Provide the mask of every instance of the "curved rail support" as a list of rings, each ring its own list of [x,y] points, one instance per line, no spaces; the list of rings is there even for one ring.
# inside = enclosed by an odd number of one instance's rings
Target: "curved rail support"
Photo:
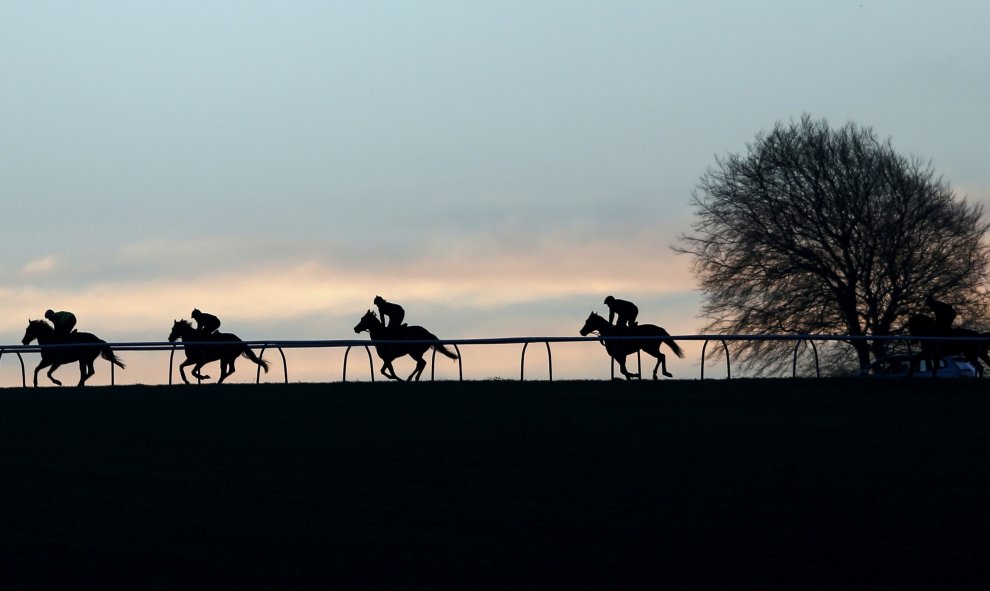
[[[17,352],[17,356],[19,360],[21,370],[22,380],[22,387],[26,387],[26,375],[24,362],[20,352]]]
[[[368,356],[369,366],[369,370],[372,383],[375,379],[373,364],[373,360],[371,355],[369,346],[365,345],[360,345],[363,346]],[[349,352],[352,346],[348,345],[345,351],[343,362],[342,382],[346,382],[347,359],[348,359]]]
[[[525,354],[529,343],[528,341],[523,343],[523,348],[521,353],[520,370],[520,381],[525,381],[524,374]],[[552,381],[552,356],[549,341],[543,341],[546,347],[548,355],[548,377],[549,381]]]
[[[809,339],[805,340],[797,339],[793,353],[792,372],[792,378],[796,377],[796,370],[798,351],[803,342],[810,343],[814,356],[816,373],[816,377],[820,378],[820,370],[819,359],[816,346],[813,340]],[[807,336],[806,334],[801,336]]]
[[[462,355],[456,343],[452,343],[453,346],[457,355],[457,359],[459,372],[459,381],[463,381],[463,376]],[[436,347],[433,346],[431,362],[431,381],[435,380]]]
[[[170,351],[169,361],[168,385],[173,385],[173,375],[174,369],[173,365],[174,357],[174,353],[176,349],[176,345],[174,343]]]
[[[24,362],[20,352],[18,351],[14,351],[18,358],[21,370],[22,382],[22,387],[26,388],[26,374]],[[0,346],[0,359],[2,359],[2,356],[6,349]]]
[[[726,341],[724,339],[720,339],[726,359],[726,373],[727,371],[726,379],[731,379],[730,356]],[[704,374],[706,354],[706,349],[710,339],[706,339],[703,344],[701,355],[701,368],[700,379],[704,380]]]
[[[276,345],[276,348],[279,352],[283,363],[284,383],[288,384],[289,383],[287,371],[287,361],[282,347]],[[260,375],[262,366],[258,365],[256,369],[256,384],[260,384]],[[259,359],[263,359],[263,355],[268,346],[269,345],[263,345],[258,356]]]

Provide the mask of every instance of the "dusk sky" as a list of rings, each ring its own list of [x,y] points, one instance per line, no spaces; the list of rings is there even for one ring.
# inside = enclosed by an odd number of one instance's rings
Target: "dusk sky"
[[[669,249],[693,222],[690,198],[699,177],[722,155],[743,152],[758,132],[807,114],[839,126],[850,120],[892,140],[897,151],[930,160],[962,199],[990,202],[990,4],[984,0],[924,2],[914,0],[566,2],[515,1],[319,2],[172,2],[4,2],[0,15],[0,192],[4,198],[0,222],[0,342],[18,344],[29,318],[41,318],[46,308],[72,310],[83,329],[110,341],[160,341],[194,306],[213,313],[244,340],[367,339],[351,330],[377,294],[405,306],[407,323],[422,325],[441,337],[575,336],[586,316],[610,294],[638,303],[641,322],[659,324],[673,334],[694,334],[705,324],[689,260]],[[607,357],[596,343],[554,348],[554,378],[608,377]],[[518,348],[466,350],[465,378],[518,377]],[[289,353],[290,379],[307,381],[340,380],[339,351]],[[161,383],[167,376],[160,356],[130,352],[117,383]],[[698,344],[688,344],[688,358],[667,362],[677,378],[698,378]],[[16,360],[0,358],[0,385],[20,384]],[[254,379],[253,365],[241,359],[236,381]],[[109,366],[100,361],[93,384],[108,383]],[[445,377],[456,375],[452,361],[437,359]],[[57,373],[74,383],[74,366]],[[533,361],[534,378],[547,372]]]

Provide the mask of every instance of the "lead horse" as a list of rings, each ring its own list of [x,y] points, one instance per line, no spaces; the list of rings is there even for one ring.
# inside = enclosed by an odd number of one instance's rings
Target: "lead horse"
[[[662,367],[662,374],[667,377],[674,377],[666,369],[666,357],[660,350],[661,344],[665,344],[680,358],[684,357],[683,351],[663,328],[652,324],[637,324],[630,327],[621,327],[613,325],[600,315],[591,312],[580,332],[583,337],[594,332],[603,337],[643,337],[634,339],[622,340],[603,339],[602,343],[611,358],[619,363],[620,371],[627,379],[640,378],[640,374],[626,371],[626,359],[629,354],[642,350],[655,357],[657,362],[653,370],[653,380],[658,379],[657,370]]]
[[[419,381],[422,373],[427,363],[423,357],[424,353],[432,346],[437,351],[452,359],[458,359],[457,355],[440,343],[438,337],[421,326],[408,326],[404,325],[396,329],[386,327],[373,311],[369,310],[354,328],[355,334],[367,330],[372,341],[405,340],[422,342],[375,344],[376,352],[383,361],[383,365],[380,372],[389,379],[403,381],[396,373],[392,365],[392,360],[409,354],[416,362],[416,368],[406,379]]]
[[[48,322],[40,320],[30,320],[21,343],[27,345],[36,339],[41,346],[41,361],[34,371],[33,385],[38,387],[38,374],[41,369],[51,366],[46,376],[55,384],[61,386],[62,382],[53,377],[53,372],[63,364],[78,361],[80,369],[80,379],[77,386],[83,386],[87,380],[95,374],[94,361],[99,356],[124,369],[124,364],[113,352],[108,344],[91,333],[81,332],[72,332],[64,338],[57,337],[54,329]],[[46,347],[59,344],[72,345],[84,345],[89,344],[93,346]]]
[[[196,330],[188,320],[175,320],[168,341],[173,342],[181,338],[185,344],[184,348],[187,359],[179,367],[181,377],[186,384],[190,383],[185,374],[184,368],[190,365],[194,366],[190,373],[197,379],[210,379],[210,376],[201,374],[201,368],[207,363],[219,360],[221,374],[217,382],[221,383],[235,371],[234,362],[238,356],[243,356],[260,366],[267,373],[269,369],[269,362],[261,359],[238,337],[231,333],[216,333],[205,335]]]

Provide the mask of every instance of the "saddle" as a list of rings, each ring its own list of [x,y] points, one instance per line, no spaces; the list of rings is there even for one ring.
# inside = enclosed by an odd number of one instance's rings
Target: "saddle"
[[[406,338],[406,334],[408,327],[408,323],[403,323],[402,325],[395,327],[386,327],[385,332],[388,337],[392,339],[397,340]]]

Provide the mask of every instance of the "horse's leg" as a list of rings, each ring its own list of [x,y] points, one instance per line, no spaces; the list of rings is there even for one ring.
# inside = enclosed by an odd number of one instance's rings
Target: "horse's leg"
[[[626,354],[620,354],[612,357],[613,359],[619,363],[620,372],[625,376],[627,380],[631,380],[633,377],[638,378],[641,376],[637,373],[633,373],[629,372],[626,368]]]
[[[50,360],[45,360],[43,359],[36,368],[34,372],[34,378],[33,383],[36,388],[38,385],[38,374],[40,370],[48,366],[52,363]]]
[[[87,380],[95,374],[95,369],[94,365],[95,359],[87,361],[82,359],[79,361],[80,371],[80,380],[77,386],[83,386]]]
[[[221,360],[221,376],[218,380],[218,384],[223,382],[224,380],[235,372],[235,358],[226,361],[226,367],[224,361],[225,360]]]
[[[204,360],[196,365],[196,373],[195,377],[202,380],[208,380],[212,378],[210,376],[202,373],[202,368],[209,362]]]
[[[46,375],[47,375],[50,380],[57,385],[61,386],[63,384],[53,376],[53,372],[59,367],[60,367],[61,363],[52,363],[52,364]]]
[[[395,373],[393,366],[392,368],[391,360],[386,360],[388,361],[384,361],[383,365],[380,371],[383,375],[389,379],[401,381],[403,380]]]
[[[200,350],[198,349],[193,350],[191,355],[189,349],[187,349],[187,359],[180,367],[192,365],[194,366],[190,372],[192,376],[198,380],[206,380],[210,379],[210,376],[203,374],[202,369],[204,365],[210,362]],[[189,382],[183,378],[188,385]]]
[[[191,374],[199,380],[203,380],[210,379],[210,376],[202,374],[202,367],[208,362],[204,361],[196,362]]]
[[[421,358],[417,365],[417,372],[416,381],[420,381],[422,374],[424,370],[427,365],[426,359]]]
[[[672,377],[672,374],[669,373],[666,368],[665,355],[661,352],[659,343],[651,343],[648,345],[643,347],[642,350],[657,359],[657,361],[653,370],[652,375],[654,380],[658,380],[657,370],[662,367],[662,373],[667,377]]]
[[[179,367],[180,371],[180,375],[182,379],[185,384],[191,384],[187,377],[185,373],[184,368],[195,363],[192,359],[188,359],[182,363]]]
[[[421,375],[427,363],[423,358],[422,355],[417,356],[415,355],[410,355],[416,362],[416,367],[406,380],[411,381],[415,378],[415,381],[420,381]]]
[[[656,363],[654,367],[652,372],[652,376],[653,380],[658,380],[658,369],[663,365],[663,373],[668,376],[670,375],[666,370],[665,361],[665,357],[662,353],[658,355],[655,355]]]
[[[978,346],[968,347],[966,351],[965,358],[975,369],[977,377],[982,377],[983,369],[979,359],[980,355],[980,351]]]
[[[667,371],[666,364],[666,355],[659,351],[659,346],[656,355],[658,360],[653,372],[653,377],[656,381],[657,377],[657,368],[662,366],[662,374],[666,377],[673,377],[671,373]]]

